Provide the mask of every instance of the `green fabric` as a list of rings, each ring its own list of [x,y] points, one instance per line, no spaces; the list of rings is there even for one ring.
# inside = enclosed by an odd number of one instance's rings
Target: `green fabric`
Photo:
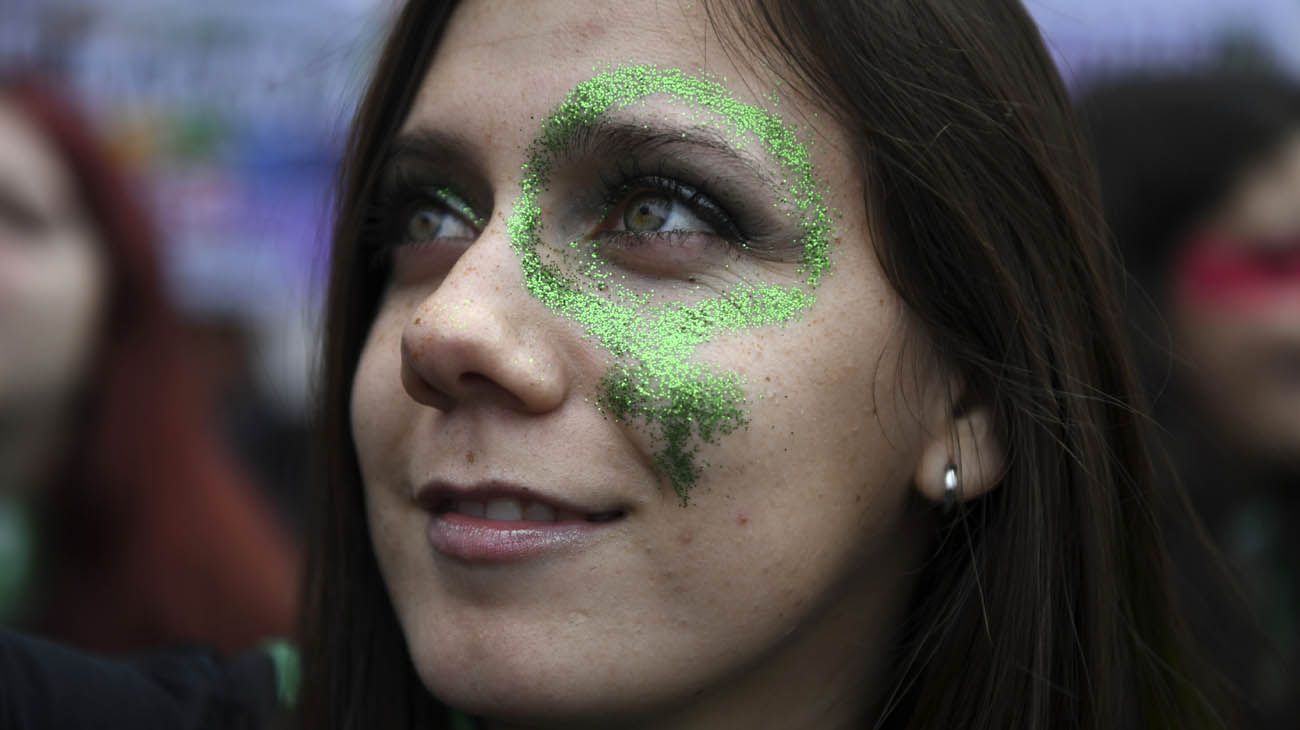
[[[20,616],[27,598],[35,560],[35,536],[30,511],[27,505],[13,497],[0,496],[0,624],[14,623]]]
[[[299,654],[295,646],[287,640],[275,639],[264,643],[262,648],[271,658],[276,676],[277,698],[282,707],[291,709],[296,705],[301,681],[301,664]]]
[[[450,726],[451,730],[478,730],[479,725],[475,719],[458,711],[449,708]]]

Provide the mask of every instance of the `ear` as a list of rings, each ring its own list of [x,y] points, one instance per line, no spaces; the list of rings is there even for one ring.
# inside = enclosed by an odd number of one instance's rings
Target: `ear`
[[[957,500],[964,501],[979,497],[994,488],[1002,479],[1006,465],[1006,450],[994,429],[991,408],[983,403],[962,406],[964,398],[959,398],[954,401],[945,400],[941,416],[932,423],[927,440],[923,445],[914,480],[917,489],[926,499],[938,504],[946,503],[945,474],[949,466],[955,467],[957,478]]]

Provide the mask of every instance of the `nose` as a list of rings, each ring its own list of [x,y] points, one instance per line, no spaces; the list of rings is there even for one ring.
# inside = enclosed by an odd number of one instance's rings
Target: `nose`
[[[523,287],[519,266],[504,237],[492,241],[486,232],[462,254],[441,282],[417,306],[401,337],[401,376],[404,389],[415,401],[445,412],[469,403],[490,404],[521,412],[544,413],[558,408],[568,393],[568,375],[548,319],[550,315]]]

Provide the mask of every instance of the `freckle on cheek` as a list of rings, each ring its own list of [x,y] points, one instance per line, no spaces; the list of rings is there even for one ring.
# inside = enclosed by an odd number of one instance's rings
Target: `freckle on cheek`
[[[738,512],[736,516],[736,524],[741,527],[744,527],[748,525],[750,520],[749,516],[744,512]]]
[[[474,464],[476,460],[476,454],[472,451],[467,451],[465,457],[468,464]]]

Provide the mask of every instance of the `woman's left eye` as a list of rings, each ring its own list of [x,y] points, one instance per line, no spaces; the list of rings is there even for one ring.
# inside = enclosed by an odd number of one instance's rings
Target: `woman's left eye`
[[[655,233],[672,231],[683,232],[699,232],[716,233],[711,225],[702,220],[684,204],[665,193],[657,191],[644,191],[629,198],[623,209],[622,220],[623,230],[635,233]]]
[[[641,239],[683,238],[695,235],[737,241],[742,241],[742,234],[728,213],[719,205],[701,191],[675,180],[663,178],[645,178],[622,188],[619,194],[610,199],[613,205],[596,235],[604,238]]]

